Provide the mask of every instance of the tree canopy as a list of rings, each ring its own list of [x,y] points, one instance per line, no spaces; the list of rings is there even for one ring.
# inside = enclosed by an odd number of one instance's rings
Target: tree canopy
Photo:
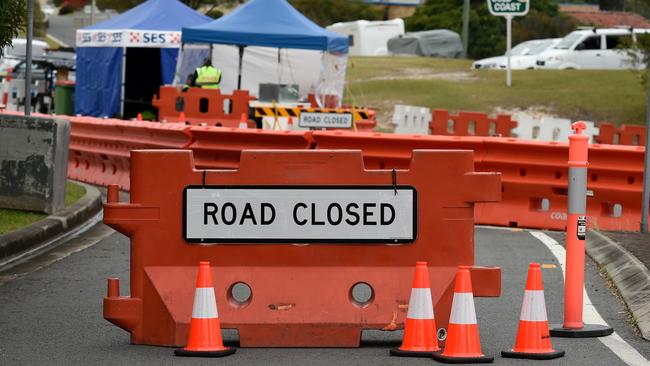
[[[358,20],[362,19],[367,20],[382,20],[384,15],[382,9],[367,4],[359,0],[290,0],[291,4],[304,15],[317,24],[323,27],[334,23]]]
[[[3,48],[6,46],[11,44],[13,38],[17,37],[25,27],[26,23],[26,0],[3,0],[2,5],[0,8],[0,56],[2,56]]]

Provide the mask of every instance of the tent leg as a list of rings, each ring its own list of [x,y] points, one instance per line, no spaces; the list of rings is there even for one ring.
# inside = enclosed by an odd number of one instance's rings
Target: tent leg
[[[184,43],[181,43],[181,44],[177,58],[177,60],[175,74],[172,85],[176,86],[180,84],[185,83],[185,80],[181,80],[180,69],[181,71],[181,63],[183,59],[184,49]]]
[[[239,50],[239,56],[238,75],[237,90],[240,90],[241,88],[242,71],[243,59],[244,50],[245,46],[240,46],[242,45],[238,46]]]
[[[126,56],[127,48],[123,47],[122,63],[121,74],[121,82],[120,103],[120,118],[124,118],[124,106],[125,92],[126,60]]]

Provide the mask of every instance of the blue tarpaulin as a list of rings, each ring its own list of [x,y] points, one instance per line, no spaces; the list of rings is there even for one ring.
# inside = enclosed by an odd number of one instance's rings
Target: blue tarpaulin
[[[137,60],[154,63],[159,63],[161,67],[161,82],[168,85],[173,81],[180,42],[180,32],[182,28],[206,23],[212,19],[188,7],[177,0],[149,0],[125,12],[106,21],[84,28],[77,31],[77,59],[75,109],[76,114],[95,116],[114,116],[120,114],[123,49],[134,47],[160,48],[160,60]],[[126,84],[133,81],[125,80]]]
[[[184,26],[182,32],[182,42],[187,43],[208,43],[232,45],[314,50],[319,50],[344,53],[348,53],[348,38],[326,30],[311,21],[294,8],[285,0],[252,0],[230,13],[212,22],[196,26]]]

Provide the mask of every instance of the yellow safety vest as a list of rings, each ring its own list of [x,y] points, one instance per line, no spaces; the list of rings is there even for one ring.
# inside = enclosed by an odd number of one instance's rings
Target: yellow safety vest
[[[212,66],[204,66],[196,69],[197,73],[196,85],[203,88],[218,89],[220,88],[221,70],[218,69]]]

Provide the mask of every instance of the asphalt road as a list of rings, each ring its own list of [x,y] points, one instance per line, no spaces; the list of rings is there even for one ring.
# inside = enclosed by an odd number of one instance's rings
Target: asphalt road
[[[106,277],[117,276],[121,277],[123,293],[128,288],[129,240],[120,234],[114,233],[84,250],[90,238],[76,238],[40,258],[1,274],[0,290],[0,365],[136,364],[141,365],[182,364],[254,364],[367,365],[371,364],[402,365],[431,365],[433,360],[388,357],[388,349],[399,345],[402,332],[364,332],[362,348],[356,349],[239,349],[235,355],[219,360],[174,357],[170,348],[129,345],[129,334],[104,320],[102,316],[102,299],[106,290]],[[528,263],[535,260],[543,264],[557,264],[557,260],[545,246],[528,232],[486,228],[476,228],[476,252],[479,264],[501,266],[503,271],[503,295],[499,298],[476,298],[476,307],[484,353],[495,355],[495,363],[502,365],[521,365],[527,361],[500,358],[499,352],[513,345],[523,293]],[[646,357],[650,357],[650,342],[643,341],[627,323],[624,308],[596,272],[592,263],[588,261],[586,272],[587,291],[598,311],[619,335]],[[565,358],[543,362],[548,365],[626,365],[598,339],[553,339],[554,346],[567,351]],[[562,273],[559,267],[543,269],[549,322],[560,322],[562,317]],[[48,257],[59,260],[32,273],[13,278],[17,274],[28,272],[47,262]],[[225,340],[236,341],[236,332],[226,331]],[[102,228],[96,228],[86,234],[98,238]],[[71,251],[79,251],[66,257]]]

